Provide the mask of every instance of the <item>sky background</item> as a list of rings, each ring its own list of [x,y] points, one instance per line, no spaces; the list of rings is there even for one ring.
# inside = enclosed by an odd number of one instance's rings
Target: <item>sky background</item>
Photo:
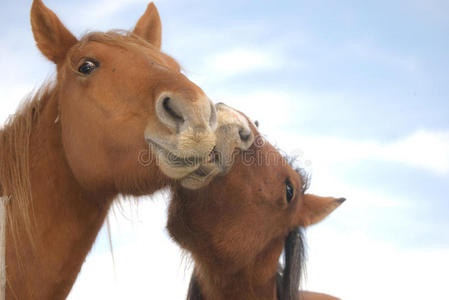
[[[178,59],[188,76],[203,89],[214,102],[223,101],[260,121],[260,130],[273,142],[288,153],[296,154],[312,175],[311,192],[326,195],[344,196],[349,200],[323,222],[307,230],[308,250],[308,270],[304,288],[333,294],[346,300],[397,299],[449,299],[447,284],[449,271],[449,2],[442,0],[372,1],[203,1],[160,0],[156,2],[163,24],[163,50]],[[102,230],[68,299],[184,299],[190,274],[190,264],[165,232],[167,192],[135,201],[125,201],[121,209],[115,208],[109,217],[112,230],[114,265],[108,243],[106,230]],[[2,1],[0,7],[0,123],[4,122],[9,114],[13,114],[21,99],[55,73],[55,67],[41,55],[35,46],[29,23],[30,0]],[[48,0],[44,1],[78,38],[90,30],[132,29],[149,2],[138,0],[92,0],[64,1]]]

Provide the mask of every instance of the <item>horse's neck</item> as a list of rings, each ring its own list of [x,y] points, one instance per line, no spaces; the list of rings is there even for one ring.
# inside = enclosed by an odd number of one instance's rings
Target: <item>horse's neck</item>
[[[59,124],[54,124],[58,114],[56,99],[51,99],[42,110],[38,122],[32,131],[30,143],[30,177],[32,197],[32,208],[31,221],[34,246],[25,230],[26,225],[19,220],[19,228],[14,228],[16,236],[9,229],[7,237],[7,299],[65,299],[71,288],[106,216],[114,194],[101,192],[91,193],[83,191],[73,176],[65,158],[60,136]],[[13,215],[20,212],[12,210]]]
[[[235,274],[220,274],[220,272],[214,272],[211,268],[209,272],[203,268],[197,269],[198,277],[198,285],[204,300],[220,299],[221,300],[227,299],[240,300],[277,300],[276,289],[276,273],[280,254],[282,250],[282,243],[275,242],[267,248],[269,249],[258,255],[254,262],[245,267]]]

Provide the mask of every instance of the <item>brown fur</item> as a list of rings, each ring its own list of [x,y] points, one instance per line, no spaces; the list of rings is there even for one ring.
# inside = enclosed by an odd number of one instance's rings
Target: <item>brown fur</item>
[[[197,132],[187,134],[208,135],[207,139],[196,141],[192,146],[209,151],[213,141],[212,105],[200,88],[195,85],[180,73],[180,68],[174,59],[160,51],[160,20],[155,6],[151,3],[132,32],[91,33],[78,40],[67,30],[54,13],[39,0],[34,0],[31,12],[31,23],[37,46],[45,56],[57,65],[57,77],[54,83],[46,85],[11,117],[0,131],[0,194],[10,197],[7,208],[6,259],[7,286],[5,299],[65,299],[98,232],[103,223],[113,199],[119,194],[134,195],[150,194],[167,185],[170,178],[161,171],[146,140],[148,133],[152,136],[173,141],[175,147],[180,146],[176,142],[186,136],[165,126],[155,112],[155,101],[160,93],[169,91],[175,95],[188,116]],[[99,62],[98,68],[88,76],[77,71],[87,56]],[[172,149],[188,156],[194,149]]]
[[[340,299],[326,294],[313,292],[307,291],[301,291],[300,294],[300,298],[297,300],[340,300]]]
[[[341,203],[342,199],[318,197],[304,193],[305,178],[291,167],[273,146],[267,143],[259,147],[256,142],[244,155],[236,155],[233,167],[227,175],[215,178],[211,183],[195,191],[188,190],[178,186],[173,186],[173,197],[169,207],[168,230],[173,238],[181,247],[190,252],[195,263],[195,276],[199,282],[191,284],[191,292],[200,289],[202,298],[198,298],[198,290],[192,299],[215,300],[233,299],[238,300],[276,300],[276,275],[278,268],[278,262],[288,233],[298,226],[304,227],[316,223],[326,216]],[[289,204],[286,199],[286,182],[287,178],[295,188],[294,197]],[[262,139],[253,125],[252,129],[257,141]],[[294,299],[287,297],[283,299]]]

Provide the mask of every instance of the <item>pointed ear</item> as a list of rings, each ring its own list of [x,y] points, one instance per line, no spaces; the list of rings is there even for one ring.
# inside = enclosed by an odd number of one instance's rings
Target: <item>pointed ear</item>
[[[31,9],[31,24],[33,33],[37,46],[44,55],[50,60],[57,64],[61,63],[65,58],[67,53],[72,46],[77,43],[77,39],[68,31],[55,14],[43,4],[41,0],[34,0]]]
[[[161,22],[159,14],[155,5],[152,1],[147,7],[146,11],[141,17],[134,28],[133,33],[137,35],[153,45],[158,49],[162,48],[161,47]]]
[[[302,226],[306,227],[317,223],[321,221],[325,218],[341,204],[347,199],[343,198],[322,197],[310,194],[305,194],[303,204],[301,208],[300,215],[300,221]]]

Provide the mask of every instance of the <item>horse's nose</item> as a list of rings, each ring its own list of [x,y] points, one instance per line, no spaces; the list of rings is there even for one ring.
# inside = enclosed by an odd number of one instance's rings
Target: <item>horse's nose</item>
[[[242,128],[240,129],[239,130],[239,134],[241,141],[246,142],[250,140],[251,136],[251,130],[248,128]]]
[[[215,107],[211,101],[205,96],[192,100],[181,95],[169,93],[166,92],[159,96],[158,100],[156,102],[156,113],[161,122],[163,123],[173,131],[178,133],[189,128],[193,128],[198,132],[203,131],[210,132],[215,130],[217,126],[217,115]]]
[[[159,117],[163,123],[174,129],[178,128],[184,123],[185,119],[183,115],[182,110],[181,103],[175,99],[167,95],[163,95],[160,100],[159,98],[157,112]]]

